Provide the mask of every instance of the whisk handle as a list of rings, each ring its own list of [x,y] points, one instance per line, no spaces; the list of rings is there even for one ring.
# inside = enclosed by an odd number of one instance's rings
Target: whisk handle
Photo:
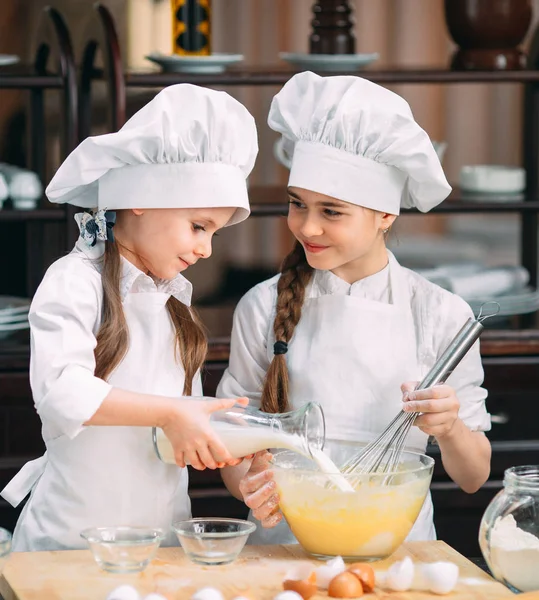
[[[444,383],[480,336],[484,328],[480,322],[470,317],[423,380],[419,384],[416,389],[420,390],[428,388],[434,385]]]

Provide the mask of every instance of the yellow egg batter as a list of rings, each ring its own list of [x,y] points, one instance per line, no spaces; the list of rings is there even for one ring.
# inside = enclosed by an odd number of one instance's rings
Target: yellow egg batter
[[[312,480],[291,478],[281,471],[275,477],[281,498],[280,507],[292,531],[305,550],[315,555],[340,555],[344,557],[368,559],[385,557],[394,552],[407,536],[419,514],[429,486],[430,478],[422,478],[386,486],[378,484],[359,484],[353,493],[341,492],[322,484],[316,475]]]

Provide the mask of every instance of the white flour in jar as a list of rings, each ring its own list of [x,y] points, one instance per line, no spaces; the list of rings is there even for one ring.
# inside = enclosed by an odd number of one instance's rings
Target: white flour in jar
[[[504,517],[496,519],[491,535],[491,557],[493,573],[497,579],[502,579],[522,592],[539,590],[539,537],[520,529],[512,515],[508,515]]]

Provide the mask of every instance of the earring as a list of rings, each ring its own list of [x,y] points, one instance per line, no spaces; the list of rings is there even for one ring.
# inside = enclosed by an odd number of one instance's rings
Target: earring
[[[389,228],[383,230],[383,234],[387,234],[389,232]]]

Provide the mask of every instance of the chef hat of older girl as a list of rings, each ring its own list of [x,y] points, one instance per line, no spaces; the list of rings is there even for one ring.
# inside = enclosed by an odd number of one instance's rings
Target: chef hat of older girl
[[[282,151],[291,158],[289,185],[315,191],[348,202],[379,211],[398,215],[401,206],[426,212],[444,200],[451,190],[429,136],[415,121],[408,103],[400,96],[363,78],[348,76],[321,77],[311,72],[303,72],[294,76],[273,99],[268,118],[269,127],[282,134]]]
[[[101,210],[114,210],[136,208],[200,208],[233,207],[237,209],[228,224],[234,224],[248,218],[249,208],[246,180],[253,167],[258,150],[257,135],[254,119],[245,107],[226,93],[186,84],[180,84],[165,88],[124,124],[119,132],[87,138],[66,158],[47,187],[46,194],[51,202],[68,203],[85,208]]]

